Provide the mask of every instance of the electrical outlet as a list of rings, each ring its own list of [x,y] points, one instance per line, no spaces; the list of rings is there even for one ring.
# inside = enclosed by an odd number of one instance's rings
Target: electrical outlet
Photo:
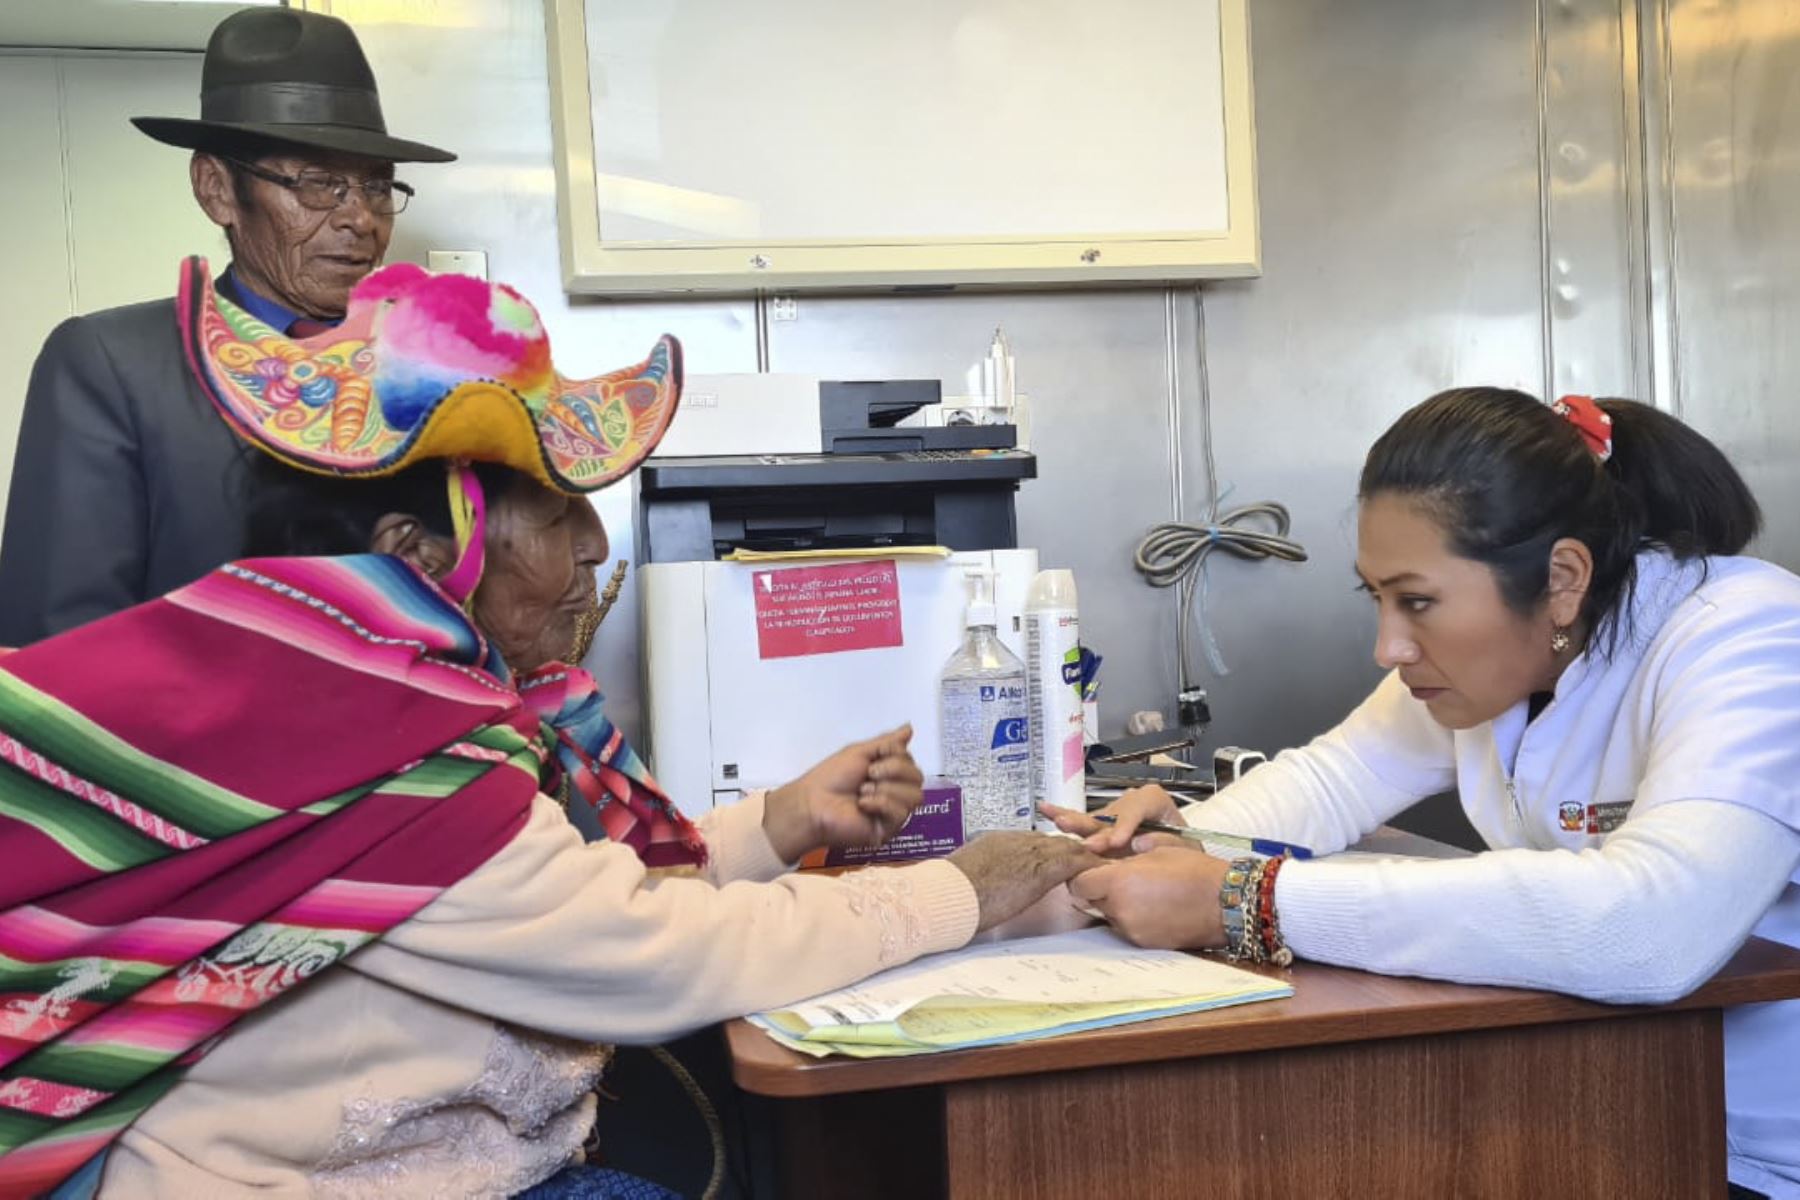
[[[427,268],[435,273],[454,273],[467,275],[486,281],[488,277],[487,254],[482,251],[456,251],[432,250],[428,253]]]
[[[798,311],[797,298],[793,296],[774,296],[771,303],[771,315],[773,320],[780,322],[794,321],[798,319]]]

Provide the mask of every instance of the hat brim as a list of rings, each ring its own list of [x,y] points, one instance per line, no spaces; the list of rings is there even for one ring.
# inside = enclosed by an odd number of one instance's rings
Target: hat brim
[[[390,162],[446,163],[457,159],[454,153],[422,143],[392,137],[379,132],[333,125],[216,122],[185,118],[133,117],[131,123],[150,138],[171,146],[207,152],[241,145],[248,138],[304,150],[323,150]]]
[[[521,352],[519,372],[500,364],[497,379],[461,366],[442,373],[428,363],[405,361],[405,350],[388,351],[395,319],[384,295],[364,302],[360,286],[342,325],[309,339],[290,340],[216,294],[204,259],[187,259],[177,300],[183,350],[202,389],[238,437],[298,469],[346,477],[381,477],[431,458],[494,462],[528,474],[550,489],[572,495],[592,493],[630,474],[655,449],[675,415],[684,381],[680,342],[664,334],[644,362],[587,380],[561,376],[548,363],[548,347],[534,310],[514,292],[509,297],[529,311],[543,359]],[[429,315],[447,345],[457,337],[456,317],[447,311]],[[434,278],[419,269],[395,266],[372,277],[409,270],[422,281]],[[390,415],[390,383],[400,396]]]

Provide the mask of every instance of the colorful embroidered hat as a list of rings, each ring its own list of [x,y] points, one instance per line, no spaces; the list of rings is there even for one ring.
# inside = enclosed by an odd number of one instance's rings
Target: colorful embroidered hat
[[[666,334],[637,366],[590,379],[567,379],[553,369],[547,335],[535,308],[514,289],[465,276],[432,274],[412,264],[396,264],[369,275],[352,291],[342,325],[306,340],[291,340],[215,293],[206,260],[196,257],[185,262],[177,305],[184,349],[203,388],[239,436],[296,468],[341,476],[385,476],[427,459],[486,461],[514,467],[556,491],[573,494],[595,491],[631,472],[655,448],[676,411],[682,379],[680,343]]]

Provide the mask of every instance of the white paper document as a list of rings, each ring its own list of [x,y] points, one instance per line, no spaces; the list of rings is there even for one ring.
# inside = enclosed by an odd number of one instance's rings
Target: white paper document
[[[1181,952],[1145,950],[1130,945],[1104,926],[1059,934],[976,946],[922,960],[880,974],[862,982],[787,1008],[811,1026],[842,1026],[891,1021],[926,1000],[967,997],[982,1006],[1076,1004],[1103,1004],[1286,991],[1284,985],[1213,960]]]

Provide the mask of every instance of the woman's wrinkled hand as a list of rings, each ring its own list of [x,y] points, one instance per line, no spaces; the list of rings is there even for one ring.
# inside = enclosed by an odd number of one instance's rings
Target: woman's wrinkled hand
[[[1174,824],[1183,824],[1176,801],[1161,786],[1149,785],[1128,791],[1092,814],[1050,805],[1041,805],[1039,811],[1054,822],[1059,830],[1084,838],[1089,848],[1101,855],[1117,854],[1128,849],[1140,825],[1148,819]],[[1111,825],[1095,819],[1099,814],[1116,818]]]
[[[923,774],[908,749],[912,733],[910,724],[847,747],[819,763],[795,781],[769,792],[765,797],[764,830],[777,854],[787,863],[822,845],[833,848],[877,846],[892,838],[922,799]]]
[[[1069,882],[1071,896],[1102,914],[1122,936],[1139,946],[1163,949],[1221,948],[1225,942],[1219,894],[1229,863],[1172,837],[1155,839],[1159,844],[1129,859],[1104,861]]]
[[[1033,832],[998,831],[986,833],[952,853],[947,860],[967,877],[977,893],[979,905],[978,933],[1018,915],[1060,884],[1103,862],[1078,840]]]

